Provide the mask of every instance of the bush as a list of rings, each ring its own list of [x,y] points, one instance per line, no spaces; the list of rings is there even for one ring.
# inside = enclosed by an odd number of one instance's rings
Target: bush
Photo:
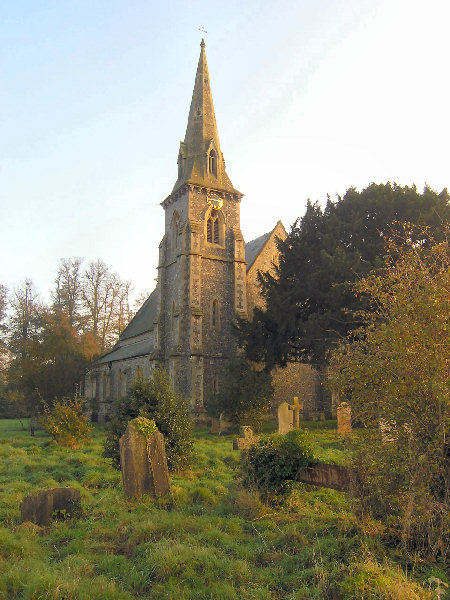
[[[139,378],[133,383],[127,396],[115,402],[114,409],[114,417],[106,426],[107,436],[104,446],[104,456],[112,459],[113,467],[120,468],[119,438],[124,434],[129,421],[139,416],[154,420],[159,430],[165,437],[166,452],[169,469],[173,471],[188,464],[192,448],[192,432],[193,424],[188,400],[176,396],[163,369],[154,369],[151,381]]]
[[[44,406],[44,412],[39,418],[44,429],[59,445],[68,447],[73,449],[77,448],[89,438],[90,430],[87,419],[83,414],[84,400],[76,395],[73,399],[69,398],[64,398],[60,401],[56,401],[51,409],[46,403]]]
[[[304,468],[313,462],[314,458],[312,449],[306,437],[306,433],[302,430],[290,431],[286,436],[276,435],[263,438],[258,443],[242,453],[241,458],[241,464],[244,485],[254,485],[265,495],[267,499],[273,502],[282,500],[290,491],[300,469]]]

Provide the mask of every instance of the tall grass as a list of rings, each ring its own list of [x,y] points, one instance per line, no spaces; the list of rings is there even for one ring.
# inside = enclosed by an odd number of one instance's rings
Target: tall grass
[[[210,436],[205,430],[196,432],[194,460],[190,469],[171,478],[171,494],[157,500],[146,498],[130,501],[124,499],[120,476],[101,456],[104,433],[100,426],[94,427],[92,440],[80,450],[70,450],[57,446],[41,431],[33,438],[23,431],[18,421],[0,421],[0,484],[2,495],[0,506],[0,599],[45,600],[217,599],[222,600],[335,599],[394,599],[393,590],[398,590],[398,598],[425,600],[433,598],[433,594],[420,583],[432,574],[442,579],[446,577],[438,565],[429,565],[420,572],[406,576],[394,549],[383,547],[377,535],[377,523],[361,524],[355,519],[345,493],[298,484],[286,505],[276,509],[263,504],[255,492],[241,488],[238,481],[239,453],[232,450],[231,438]],[[19,504],[26,495],[50,486],[75,486],[81,491],[84,514],[80,520],[57,521],[48,529],[20,521]],[[336,461],[343,459],[345,452],[331,430],[311,432],[316,445],[326,455],[334,452]]]

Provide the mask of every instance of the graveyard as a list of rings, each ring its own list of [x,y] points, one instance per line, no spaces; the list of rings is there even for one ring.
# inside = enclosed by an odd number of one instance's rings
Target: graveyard
[[[347,494],[343,491],[297,481],[284,504],[265,503],[256,490],[242,485],[240,474],[241,450],[232,448],[238,438],[253,444],[255,435],[246,428],[239,434],[212,435],[207,429],[195,430],[193,460],[189,466],[170,475],[170,490],[154,478],[152,485],[161,493],[144,493],[136,496],[124,487],[121,474],[101,455],[105,434],[103,426],[96,425],[88,442],[78,451],[58,446],[42,431],[36,431],[34,437],[16,420],[2,420],[0,424],[0,450],[2,458],[1,485],[2,492],[0,541],[0,598],[71,600],[188,599],[349,599],[437,599],[435,588],[427,583],[430,578],[445,579],[444,568],[437,563],[417,562],[413,571],[394,547],[382,541],[382,525],[371,519],[364,521],[356,517]],[[302,422],[316,458],[321,463],[344,469],[350,462],[348,440],[361,432],[338,433],[336,421]],[[30,494],[53,488],[72,488],[81,501],[81,511],[76,515],[54,511],[52,522],[42,525],[22,520],[19,506]],[[273,423],[266,423],[263,434],[277,429]],[[157,446],[158,465],[164,464]],[[155,433],[147,427],[149,441]]]

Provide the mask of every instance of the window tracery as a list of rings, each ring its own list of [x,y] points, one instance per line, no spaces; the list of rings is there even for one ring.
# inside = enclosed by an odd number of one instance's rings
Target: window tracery
[[[207,220],[207,243],[221,244],[221,230],[220,215],[217,210],[212,210]]]

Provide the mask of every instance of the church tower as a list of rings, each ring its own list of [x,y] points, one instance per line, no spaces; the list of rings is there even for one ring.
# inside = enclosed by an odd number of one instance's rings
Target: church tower
[[[155,330],[155,351],[153,356],[168,372],[176,392],[191,398],[193,411],[200,415],[207,397],[219,389],[224,362],[234,351],[232,324],[236,314],[247,317],[246,269],[244,240],[240,228],[240,202],[242,194],[234,188],[226,172],[224,160],[220,145],[214,110],[204,43],[203,39],[184,141],[180,143],[177,180],[171,193],[161,204],[165,211],[165,234],[160,245],[158,284],[160,299],[159,317]]]

